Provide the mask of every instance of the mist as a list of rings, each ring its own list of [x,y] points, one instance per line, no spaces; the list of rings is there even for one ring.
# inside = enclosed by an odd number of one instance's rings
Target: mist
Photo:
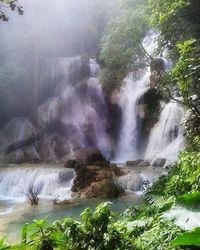
[[[116,14],[118,6],[118,0],[103,1],[101,0],[79,0],[75,1],[67,0],[33,0],[35,1],[22,0],[18,4],[22,5],[25,11],[23,16],[19,16],[16,12],[7,11],[6,13],[9,17],[9,22],[0,22],[0,45],[1,49],[0,54],[0,89],[1,87],[0,102],[1,106],[0,111],[0,128],[15,116],[27,116],[34,117],[34,115],[38,100],[38,85],[49,58],[56,57],[70,57],[80,55],[87,57],[95,57],[98,53],[100,41],[104,30],[111,17]]]

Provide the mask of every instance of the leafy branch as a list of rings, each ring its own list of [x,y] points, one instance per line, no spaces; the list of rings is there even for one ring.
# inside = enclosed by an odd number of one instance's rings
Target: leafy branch
[[[19,15],[23,15],[24,14],[24,10],[22,6],[17,5],[17,1],[19,0],[14,0],[10,1],[6,0],[0,0],[1,4],[0,5],[0,20],[7,22],[9,21],[9,18],[6,12],[6,9],[8,9],[12,11],[17,11]]]

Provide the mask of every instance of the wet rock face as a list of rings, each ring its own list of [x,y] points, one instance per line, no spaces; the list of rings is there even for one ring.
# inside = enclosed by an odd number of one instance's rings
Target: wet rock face
[[[69,171],[65,171],[59,172],[59,176],[58,179],[59,177],[59,182],[62,183],[67,183],[65,182],[69,181],[74,178],[75,174],[74,170],[72,168],[71,171],[67,170]]]
[[[108,118],[109,116],[108,122],[107,131],[110,136],[111,136],[112,140],[112,153],[111,151],[110,159],[112,159],[116,157],[115,153],[116,151],[116,147],[120,137],[120,131],[122,123],[122,110],[118,103],[117,104],[118,100],[110,100],[107,98],[106,100],[108,112]]]
[[[139,160],[129,161],[126,162],[126,166],[134,167],[143,162],[143,160],[141,159],[137,159]]]
[[[100,151],[97,151],[87,156],[86,161],[85,161],[87,165],[92,165],[96,163],[97,162],[105,164],[107,163],[109,164],[101,153]]]
[[[39,133],[38,131],[31,122],[28,118],[23,117],[21,118],[16,118],[11,121],[1,130],[0,131],[0,160],[3,162],[11,162],[19,163],[23,162],[27,160],[32,162],[36,162],[40,161],[40,157],[38,151],[37,142],[39,138]]]
[[[124,190],[115,183],[115,177],[123,174],[119,168],[115,165],[110,165],[101,154],[100,152],[96,152],[87,157],[87,161],[83,162],[75,160],[70,160],[65,163],[65,167],[74,169],[76,173],[76,177],[75,177],[72,189],[76,197],[99,198],[110,198],[117,197],[125,192]]]
[[[89,198],[116,198],[123,194],[124,192],[124,190],[120,187],[113,183],[113,182],[106,179],[107,180],[104,180],[92,183],[90,187],[85,191],[85,196]]]
[[[157,167],[164,167],[165,163],[166,163],[167,159],[163,158],[158,158],[156,159],[152,162],[152,166]]]
[[[160,109],[160,104],[161,96],[157,89],[153,88],[149,88],[140,98],[138,101],[138,118],[139,136],[140,140],[139,143],[138,148],[144,148],[147,142],[149,135],[150,131],[157,122],[159,117]]]
[[[138,159],[140,160],[128,161],[126,163],[126,167],[133,168],[133,169],[136,168],[145,168],[151,165],[152,164],[148,161],[144,161],[146,160]]]
[[[42,136],[40,142],[40,153],[42,161],[47,161],[64,162],[68,159],[74,159],[85,160],[88,154],[98,149],[107,156],[106,154],[109,154],[108,144],[107,125],[107,108],[100,84],[97,78],[100,68],[94,59],[82,61],[80,56],[73,58],[54,58],[52,62],[49,65],[49,71],[46,72],[44,77],[47,81],[47,85],[52,83],[54,86],[53,92],[54,96],[41,103],[37,110],[37,116],[38,124],[40,128]],[[43,78],[42,79],[42,84],[47,87]]]

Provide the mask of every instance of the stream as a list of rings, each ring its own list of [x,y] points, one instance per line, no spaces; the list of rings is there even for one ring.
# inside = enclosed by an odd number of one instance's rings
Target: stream
[[[32,220],[43,218],[47,216],[47,220],[49,223],[59,219],[62,219],[69,216],[79,220],[80,214],[84,209],[89,207],[93,210],[100,203],[108,201],[107,199],[85,199],[77,200],[73,203],[69,205],[57,205],[53,204],[53,200],[55,197],[61,200],[72,198],[70,189],[72,184],[73,176],[70,171],[63,168],[59,165],[51,166],[53,165],[33,165],[35,166],[25,165],[19,168],[17,165],[8,166],[5,174],[5,168],[1,167],[0,172],[0,235],[5,237],[9,243],[14,243],[20,241],[21,237],[21,228],[23,224],[32,222]],[[136,192],[129,192],[125,195],[116,199],[109,199],[112,203],[111,207],[113,211],[121,212],[131,205],[140,205],[143,201],[141,194]],[[38,206],[31,205],[26,196],[27,189],[30,182],[32,182],[40,187],[39,202]],[[62,177],[64,172],[69,179]],[[68,186],[63,189],[63,185]],[[27,178],[23,176],[30,176]]]

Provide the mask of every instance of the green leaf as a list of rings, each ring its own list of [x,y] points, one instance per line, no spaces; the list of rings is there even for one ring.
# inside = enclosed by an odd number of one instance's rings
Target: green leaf
[[[25,243],[26,243],[27,239],[28,227],[29,224],[27,223],[23,225],[22,230],[22,242]]]
[[[184,234],[180,235],[175,239],[171,242],[171,246],[173,247],[180,246],[200,246],[200,227],[195,228],[193,231],[182,233]]]
[[[200,207],[200,192],[194,192],[192,193],[188,193],[178,197],[177,200],[176,200],[178,204],[188,208],[194,208],[199,209]]]

